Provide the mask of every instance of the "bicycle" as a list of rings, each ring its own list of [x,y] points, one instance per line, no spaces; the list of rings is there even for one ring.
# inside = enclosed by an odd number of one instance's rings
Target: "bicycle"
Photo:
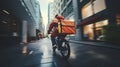
[[[63,20],[60,19],[60,18],[57,18],[58,19],[58,22],[56,26],[57,27],[57,35],[55,39],[55,44],[56,44],[56,47],[53,47],[53,52],[55,52],[56,49],[58,49],[58,51],[60,51],[61,54],[64,59],[68,59],[70,55],[70,45],[69,45],[69,42],[65,38],[66,35],[71,34],[75,31],[71,30],[70,28],[72,28],[73,29],[73,26],[71,26],[71,24],[69,22],[71,22],[71,21],[67,21],[67,24],[69,24],[69,25],[65,25],[63,24]],[[65,26],[67,28],[69,27],[69,29],[66,31],[71,30],[71,31],[69,31],[69,33],[68,32],[65,33],[65,32],[63,32],[63,26]],[[64,22],[66,22],[65,20]],[[71,32],[72,31],[72,32]],[[65,35],[64,35],[65,34]]]
[[[69,43],[61,33],[60,35],[58,35],[55,39],[56,45],[57,46],[53,48],[53,52],[55,52],[56,48],[59,52],[60,51],[61,54],[64,59],[68,59],[70,55],[70,47]]]

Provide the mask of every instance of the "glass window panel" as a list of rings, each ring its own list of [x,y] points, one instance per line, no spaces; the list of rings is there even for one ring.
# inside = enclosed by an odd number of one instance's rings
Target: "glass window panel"
[[[92,13],[92,5],[88,5],[90,6],[83,7],[82,12],[82,17],[83,19],[92,15],[93,11]]]
[[[120,24],[120,14],[117,14],[116,17],[117,24]]]
[[[94,3],[93,9],[94,7],[94,12],[97,13],[105,9],[106,9],[105,2],[105,0],[95,0]]]

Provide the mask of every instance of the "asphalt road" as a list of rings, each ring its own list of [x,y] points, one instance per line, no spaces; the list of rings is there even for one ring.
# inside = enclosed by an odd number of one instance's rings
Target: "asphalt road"
[[[51,43],[50,39],[46,38],[45,39],[37,40],[39,41],[34,41],[30,43],[25,45],[21,45],[21,44],[19,45],[8,47],[0,50],[0,67],[120,67],[120,51],[119,49],[115,49],[102,47],[93,46],[81,44],[74,43],[70,43],[71,51],[70,58],[67,60],[62,59],[61,55],[60,55],[59,51],[56,51],[56,54],[53,53],[51,47]]]

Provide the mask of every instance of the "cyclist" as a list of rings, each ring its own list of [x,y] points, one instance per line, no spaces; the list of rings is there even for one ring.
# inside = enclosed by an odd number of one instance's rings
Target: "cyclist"
[[[55,19],[53,19],[49,26],[48,33],[49,35],[52,30],[51,37],[52,45],[53,49],[55,46],[56,48],[55,37],[59,35],[58,32],[58,21],[60,20],[64,20],[64,17],[62,16],[57,14],[56,16],[55,14]],[[65,35],[62,36],[65,37]]]

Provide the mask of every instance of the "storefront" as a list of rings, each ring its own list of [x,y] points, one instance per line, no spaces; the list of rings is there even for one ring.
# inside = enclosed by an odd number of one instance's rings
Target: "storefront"
[[[108,25],[108,20],[101,20],[103,21],[95,22],[95,34],[94,31],[94,23],[86,25],[83,26],[83,36],[84,34],[83,38],[87,40],[94,40],[94,39],[95,35],[97,37],[95,39],[98,40],[103,40],[101,39],[105,36],[101,34],[104,33],[101,31],[103,31],[102,27],[106,25]]]
[[[111,32],[111,29],[110,30],[106,29],[111,26],[114,26],[118,28],[119,25],[115,25],[118,24],[120,24],[120,9],[119,4],[120,0],[114,0],[116,1],[112,0],[80,0],[80,4],[79,2],[80,5],[78,5],[78,9],[79,7],[78,12],[79,12],[78,15],[81,15],[77,17],[79,18],[75,20],[78,21],[75,23],[77,23],[76,27],[77,29],[77,33],[76,37],[79,36],[77,37],[82,39],[80,40],[96,40],[105,41],[109,41],[109,38],[108,40],[107,37],[108,36],[108,39],[111,35],[109,37],[108,34],[110,34],[107,32]],[[119,28],[118,30],[114,29],[112,29],[113,32],[114,30],[114,34],[118,33],[119,32]],[[114,35],[112,36],[115,37]],[[117,34],[116,37],[118,36]],[[107,30],[109,31],[106,31]],[[112,37],[111,38],[112,40]]]
[[[117,24],[120,24],[120,13],[116,15],[116,20]]]
[[[86,40],[103,40],[101,39],[105,36],[102,35],[103,31],[102,33],[102,27],[106,25],[108,25],[108,19],[100,16],[100,12],[101,12],[106,9],[105,0],[93,0],[95,1],[90,1],[88,4],[84,5],[82,9],[81,8],[82,15],[82,19],[83,21],[79,24],[84,26],[82,26],[83,28],[83,39]]]

